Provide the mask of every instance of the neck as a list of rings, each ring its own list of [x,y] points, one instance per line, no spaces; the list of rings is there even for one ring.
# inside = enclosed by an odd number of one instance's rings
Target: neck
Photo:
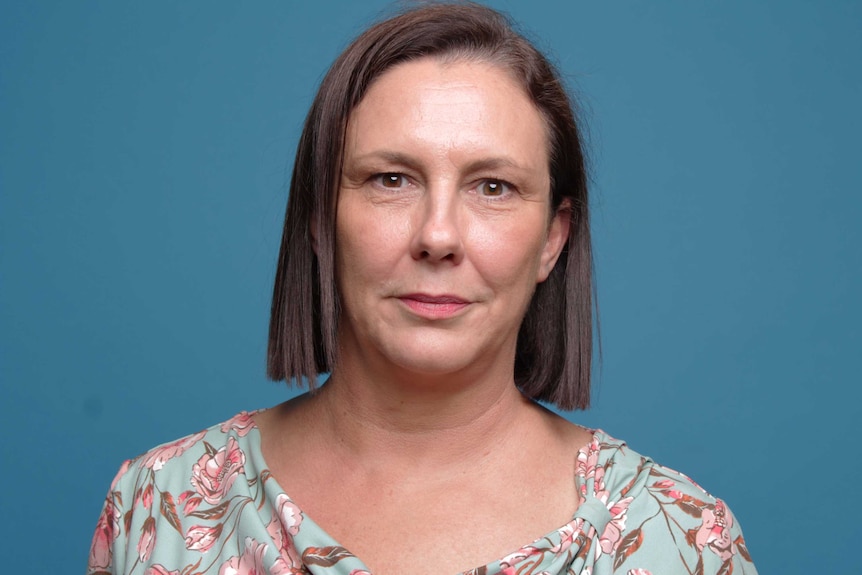
[[[517,428],[516,421],[536,411],[535,405],[518,391],[511,377],[494,379],[486,376],[464,384],[464,378],[448,376],[438,378],[422,377],[368,378],[362,376],[360,370],[351,370],[341,364],[314,399],[319,421],[348,457],[360,461],[374,461],[377,467],[410,459],[411,466],[427,464],[429,469],[442,470],[458,462],[474,461],[486,455]]]

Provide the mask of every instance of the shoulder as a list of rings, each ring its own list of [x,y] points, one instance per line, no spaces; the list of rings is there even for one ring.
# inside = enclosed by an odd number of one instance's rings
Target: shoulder
[[[256,449],[257,441],[247,435],[256,427],[251,413],[243,411],[226,421],[197,432],[157,446],[130,460],[124,462],[112,484],[112,490],[121,490],[139,482],[143,478],[169,483],[194,481],[196,475],[201,479],[215,463],[219,468],[228,467],[240,468],[245,464],[247,450]]]
[[[661,465],[629,448],[624,442],[597,430],[591,443],[578,452],[577,478],[583,498],[591,496],[600,500],[608,510],[607,522],[599,536],[599,553],[612,563],[614,570],[669,573],[684,572],[717,573],[736,565],[737,572],[756,573],[738,523],[724,501],[715,497],[686,475]]]
[[[224,527],[222,518],[229,515],[232,503],[260,498],[260,493],[251,493],[259,483],[258,470],[254,462],[259,445],[252,413],[242,412],[225,422],[161,445],[123,463],[108,492],[92,543],[88,567],[89,574],[110,571],[124,573],[167,557],[179,562],[176,549],[186,553],[201,553],[211,548]]]

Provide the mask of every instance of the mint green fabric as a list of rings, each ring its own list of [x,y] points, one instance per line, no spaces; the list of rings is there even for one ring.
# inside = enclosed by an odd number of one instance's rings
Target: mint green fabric
[[[368,575],[370,570],[299,509],[271,475],[261,454],[259,433],[250,414],[243,412],[222,424],[156,448],[123,464],[108,493],[92,544],[87,574],[110,573],[153,575],[259,575],[263,574]],[[547,575],[570,574],[594,575],[725,574],[756,574],[738,524],[727,506],[683,475],[654,463],[601,431],[594,431],[592,441],[578,451],[574,484],[580,495],[580,505],[569,523],[490,564],[465,572],[469,575]]]

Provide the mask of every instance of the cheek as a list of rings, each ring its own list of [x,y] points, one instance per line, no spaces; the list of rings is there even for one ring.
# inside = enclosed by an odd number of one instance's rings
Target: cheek
[[[378,280],[404,252],[407,229],[403,218],[393,218],[383,210],[362,210],[346,205],[339,208],[339,216],[336,223],[337,272],[339,276],[351,276],[351,281]]]
[[[489,282],[503,284],[522,283],[528,286],[535,285],[545,239],[543,223],[538,221],[533,225],[525,218],[520,221],[508,222],[504,225],[500,222],[492,222],[473,230],[471,243],[473,247],[472,259],[476,267]]]

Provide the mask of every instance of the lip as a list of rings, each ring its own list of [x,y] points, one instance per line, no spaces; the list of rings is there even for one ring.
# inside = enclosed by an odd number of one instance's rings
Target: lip
[[[457,315],[471,304],[471,302],[455,295],[448,294],[436,295],[421,293],[411,293],[398,296],[397,299],[401,302],[416,315],[428,319],[445,319],[453,317]]]

